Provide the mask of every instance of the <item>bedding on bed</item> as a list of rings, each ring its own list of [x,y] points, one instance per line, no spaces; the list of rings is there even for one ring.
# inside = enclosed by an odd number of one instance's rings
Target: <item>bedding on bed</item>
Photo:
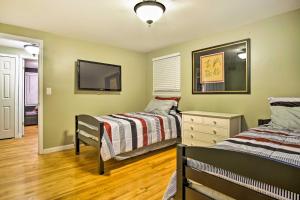
[[[100,121],[98,122],[104,122],[104,132],[102,140],[101,156],[104,161],[111,159],[120,154],[132,151],[140,148],[149,146],[149,145],[180,137],[181,133],[181,118],[179,114],[175,114],[161,115],[151,113],[143,112],[133,112],[131,113],[109,115],[99,116],[94,117]],[[98,141],[98,138],[85,132],[80,129],[79,134],[90,138]],[[95,127],[89,127],[92,128],[97,128]],[[87,126],[87,124],[83,124]]]
[[[248,131],[243,132],[232,138],[230,138],[212,147],[213,148],[242,152],[270,159],[290,165],[292,165],[300,168],[300,134],[297,132],[289,131],[282,129],[276,129],[265,126],[261,126],[261,127],[249,129]],[[204,171],[211,174],[257,191],[277,199],[300,199],[300,194],[296,194],[283,189],[254,180],[250,178],[244,177],[234,173],[215,167],[211,165],[194,160],[188,159],[187,165],[198,170]],[[165,194],[165,199],[170,199],[170,197],[174,196],[176,192],[176,179],[173,178]]]

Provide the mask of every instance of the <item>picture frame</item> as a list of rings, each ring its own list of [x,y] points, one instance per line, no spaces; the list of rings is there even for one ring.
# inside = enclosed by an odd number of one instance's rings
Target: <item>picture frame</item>
[[[251,90],[250,79],[250,39],[244,39],[237,41],[223,44],[202,49],[192,51],[192,94],[250,94]]]
[[[200,57],[200,62],[202,67],[200,69],[200,83],[204,84],[207,83],[217,83],[224,82],[224,52],[219,52],[221,53],[217,53],[201,56]]]

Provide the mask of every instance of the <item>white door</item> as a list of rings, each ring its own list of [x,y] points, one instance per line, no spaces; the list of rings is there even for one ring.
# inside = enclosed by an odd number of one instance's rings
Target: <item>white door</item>
[[[15,135],[15,76],[16,62],[16,58],[7,56],[1,56],[0,54],[0,139],[9,138],[13,138]]]
[[[38,73],[35,73],[25,72],[25,106],[34,106],[38,105]]]

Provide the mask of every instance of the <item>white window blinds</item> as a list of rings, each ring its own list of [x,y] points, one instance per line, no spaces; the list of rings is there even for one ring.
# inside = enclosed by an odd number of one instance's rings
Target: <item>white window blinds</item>
[[[175,54],[169,55],[153,59],[153,94],[156,95],[180,95],[180,55],[181,54],[177,53]]]

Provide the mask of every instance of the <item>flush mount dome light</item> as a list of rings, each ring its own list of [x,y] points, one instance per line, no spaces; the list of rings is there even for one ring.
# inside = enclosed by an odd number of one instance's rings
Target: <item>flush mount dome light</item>
[[[29,45],[24,45],[24,47],[26,51],[34,56],[39,54],[39,46],[35,44],[27,44]]]
[[[164,5],[161,3],[156,1],[150,0],[145,0],[139,3],[138,3],[134,6],[134,10],[138,17],[143,21],[149,24],[150,25],[155,22],[162,16],[166,9]]]
[[[241,51],[237,53],[238,57],[243,60],[245,60],[247,57],[246,49],[242,49]]]

